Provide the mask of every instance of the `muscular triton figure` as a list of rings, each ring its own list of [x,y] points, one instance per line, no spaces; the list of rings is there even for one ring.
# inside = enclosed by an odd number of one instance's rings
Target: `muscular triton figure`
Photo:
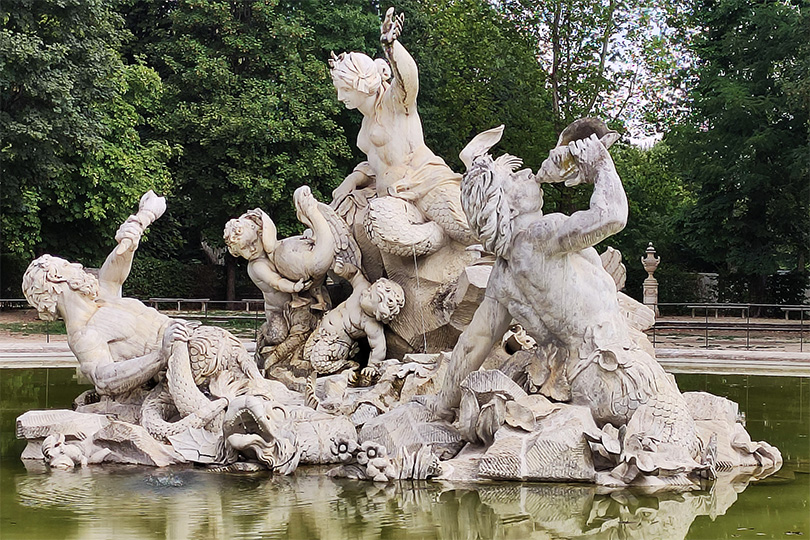
[[[536,362],[557,363],[552,369],[542,370],[555,376],[556,399],[589,407],[598,425],[626,426],[640,439],[671,447],[687,462],[700,452],[694,422],[674,381],[634,339],[618,302],[616,287],[593,246],[623,228],[629,215],[626,195],[605,143],[607,138],[581,132],[592,119],[570,125],[536,176],[527,170],[515,171],[521,161],[508,155],[494,160],[484,153],[500,139],[500,130],[489,130],[475,139],[462,154],[469,168],[462,184],[462,203],[471,225],[486,249],[497,256],[484,299],[454,349],[441,392],[429,406],[440,416],[451,417],[461,398],[460,384],[467,374],[479,368],[495,343],[515,319],[539,345],[552,344],[558,353],[546,359],[539,352]],[[568,216],[558,213],[543,215],[541,182],[590,183],[594,186],[589,208]],[[532,381],[539,387],[546,381]]]
[[[135,299],[122,297],[121,289],[130,272],[135,251],[145,228],[165,210],[165,201],[150,191],[142,201],[141,210],[123,223],[116,234],[117,245],[109,255],[100,270],[97,278],[84,270],[82,266],[54,256],[45,255],[31,262],[23,278],[23,291],[30,304],[36,308],[43,319],[55,320],[58,314],[65,322],[69,346],[79,361],[81,370],[93,383],[100,394],[112,396],[124,394],[140,387],[166,368],[172,342],[177,339],[187,341],[190,333],[182,321],[175,321]]]

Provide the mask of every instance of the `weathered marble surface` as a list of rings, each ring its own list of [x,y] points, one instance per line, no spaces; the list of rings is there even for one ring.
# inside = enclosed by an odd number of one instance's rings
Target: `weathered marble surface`
[[[695,417],[671,377],[660,367],[639,327],[639,317],[628,317],[628,311],[643,310],[617,294],[616,279],[609,274],[592,246],[624,228],[628,211],[626,196],[607,149],[616,136],[595,119],[582,119],[567,128],[536,176],[527,170],[518,170],[520,160],[508,155],[494,159],[485,152],[500,139],[502,127],[478,135],[461,154],[468,167],[462,185],[462,202],[471,224],[485,248],[497,256],[484,299],[454,349],[447,375],[437,398],[426,402],[436,415],[451,419],[457,406],[461,432],[471,443],[483,443],[501,460],[496,467],[482,457],[479,472],[517,479],[539,476],[564,475],[609,484],[646,483],[650,477],[669,479],[662,483],[688,483],[687,477],[715,475],[717,453],[740,453],[739,461],[779,467],[782,459],[770,445],[745,441],[742,435],[731,444],[718,437],[700,439]],[[487,372],[477,371],[514,319],[537,343],[533,358],[526,358],[527,385],[553,400],[587,408],[602,434],[578,427],[572,440],[559,432],[544,440],[542,423],[531,427],[531,414],[523,414],[531,440],[502,433],[516,428],[504,425],[509,403],[519,404],[522,396],[494,378],[483,388],[492,390],[491,398],[484,391],[470,392],[470,384]],[[543,214],[541,184],[545,182],[592,183],[594,187],[589,208],[570,215]],[[552,473],[537,461],[547,455],[590,455],[586,440],[601,459],[590,473],[570,472],[589,469],[588,460],[551,464]],[[738,433],[742,426],[731,419],[720,432]]]
[[[415,102],[419,84],[416,64],[398,40],[404,19],[388,10],[380,31],[387,62],[353,52],[334,57],[329,64],[340,101],[364,114],[357,144],[369,157],[335,191],[331,206],[317,201],[305,185],[294,194],[298,219],[309,228],[301,235],[279,240],[271,217],[258,208],[226,223],[224,237],[232,254],[248,259],[248,273],[265,297],[266,319],[254,358],[228,331],[172,319],[120,293],[143,231],[165,211],[165,200],[150,192],[116,234],[117,244],[95,278],[75,264],[47,255],[32,262],[23,280],[25,295],[44,317],[65,319],[70,347],[95,389],[76,398],[76,411],[32,411],[18,418],[17,435],[30,441],[23,457],[43,460],[52,468],[70,468],[108,461],[156,466],[192,462],[223,470],[267,470],[290,475],[301,464],[337,464],[331,475],[384,482],[437,477],[450,480],[580,481],[615,487],[690,490],[728,470],[747,470],[763,477],[781,466],[780,452],[767,443],[751,441],[732,402],[706,394],[681,395],[672,376],[663,371],[644,332],[655,322],[654,311],[620,292],[626,275],[619,252],[609,249],[600,257],[593,246],[624,228],[628,213],[627,198],[608,150],[619,135],[594,118],[580,119],[566,128],[537,173],[520,168],[521,159],[507,155],[493,159],[487,152],[500,141],[504,126],[477,135],[459,155],[468,169],[463,179],[425,146]],[[569,215],[543,213],[542,183],[594,184],[589,207]]]
[[[34,442],[26,452],[26,457],[36,456],[39,450],[53,466],[66,467],[101,461],[145,464],[159,466],[185,462],[228,464],[238,460],[254,461],[258,466],[288,474],[296,468],[302,449],[289,409],[303,405],[303,398],[278,382],[265,379],[241,342],[225,330],[174,320],[135,299],[121,297],[121,287],[131,269],[133,257],[145,228],[165,211],[166,201],[149,191],[142,199],[138,213],[128,218],[116,233],[117,244],[95,278],[80,266],[46,254],[32,262],[24,275],[23,290],[27,299],[46,318],[62,317],[66,323],[68,344],[79,361],[81,370],[95,386],[95,392],[86,392],[77,401],[77,411],[29,412],[18,419],[18,435]],[[309,422],[308,433],[318,439],[355,435],[338,422]],[[326,455],[318,441],[310,442],[312,456]]]
[[[340,102],[364,115],[356,145],[366,154],[368,161],[360,164],[333,193],[333,206],[344,208],[343,215],[353,221],[350,225],[360,236],[358,243],[365,246],[364,252],[377,251],[372,257],[381,261],[387,277],[404,287],[407,300],[399,317],[390,322],[390,328],[400,339],[391,348],[399,355],[417,350],[437,351],[453,347],[460,331],[449,323],[462,298],[454,294],[460,276],[466,267],[478,258],[478,253],[464,249],[475,241],[459,200],[461,175],[453,171],[426,146],[416,101],[419,89],[419,77],[416,64],[399,40],[404,22],[404,15],[395,15],[392,7],[387,12],[381,28],[381,42],[386,58],[373,60],[365,54],[354,52],[344,53],[330,59],[330,69]],[[362,221],[362,230],[355,225]]]
[[[294,199],[298,219],[308,227],[304,234],[279,240],[272,219],[259,208],[247,212],[238,218],[230,220],[225,226],[224,239],[231,254],[248,260],[248,275],[264,295],[266,322],[261,328],[256,355],[262,365],[287,364],[298,362],[305,341],[315,327],[321,314],[332,307],[324,282],[329,271],[350,281],[360,272],[362,253],[347,225],[330,206],[318,202],[306,185],[295,190]]]
[[[353,282],[353,292],[348,299],[326,314],[306,342],[303,353],[315,372],[326,375],[338,372],[351,364],[350,359],[356,354],[357,340],[366,337],[371,350],[362,374],[369,378],[378,374],[379,369],[386,356],[387,349],[383,324],[389,322],[397,316],[405,303],[405,293],[398,284],[385,278],[381,278],[372,284],[359,275]]]

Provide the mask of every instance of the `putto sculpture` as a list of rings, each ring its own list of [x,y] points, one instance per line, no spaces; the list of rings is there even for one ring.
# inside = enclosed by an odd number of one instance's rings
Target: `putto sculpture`
[[[257,358],[271,366],[281,360],[288,360],[299,351],[317,323],[316,314],[331,308],[331,301],[323,284],[329,271],[350,281],[360,272],[362,255],[346,224],[331,207],[317,201],[307,186],[300,186],[294,193],[297,216],[309,228],[301,235],[278,240],[275,226],[270,217],[258,207],[225,224],[224,239],[231,254],[248,259],[248,273],[251,279],[262,292],[265,303],[266,322],[261,329],[261,336],[257,345]],[[312,298],[303,297],[307,292]]]
[[[579,119],[566,128],[537,173],[521,168],[521,159],[507,154],[494,159],[488,151],[501,140],[503,126],[478,134],[460,154],[467,173],[456,174],[425,145],[416,105],[419,81],[416,64],[398,40],[405,19],[390,9],[382,22],[381,37],[386,61],[354,52],[333,56],[329,64],[339,100],[364,114],[357,145],[367,156],[334,192],[330,205],[317,201],[308,187],[300,186],[293,195],[298,218],[308,229],[300,235],[278,240],[273,218],[258,207],[225,224],[224,238],[232,255],[248,259],[248,274],[264,296],[266,319],[252,358],[241,341],[224,330],[173,319],[120,293],[144,230],[165,211],[165,201],[150,192],[144,196],[138,213],[125,221],[97,280],[78,265],[47,255],[32,262],[22,283],[26,297],[44,316],[65,318],[69,345],[96,389],[77,398],[77,411],[32,411],[18,418],[18,435],[30,441],[24,457],[43,459],[57,469],[114,460],[158,466],[193,461],[220,470],[270,470],[289,475],[301,464],[338,464],[332,475],[383,482],[404,479],[585,481],[611,486],[693,489],[723,470],[740,468],[763,477],[781,466],[781,453],[767,443],[750,441],[735,403],[704,393],[681,394],[673,377],[664,371],[643,331],[655,322],[652,310],[620,292],[625,274],[618,251],[599,255],[594,247],[622,229],[628,218],[628,200],[608,149],[619,136],[596,118]],[[544,183],[592,184],[589,207],[569,215],[543,212]]]
[[[385,278],[381,278],[372,284],[362,279],[355,280],[353,292],[349,298],[324,316],[315,331],[310,336],[304,348],[304,357],[309,360],[316,373],[324,375],[335,373],[351,365],[350,360],[357,352],[357,339],[366,337],[371,350],[362,373],[367,379],[377,375],[382,362],[386,359],[386,344],[383,323],[388,323],[398,314],[405,302],[404,292],[399,285]]]

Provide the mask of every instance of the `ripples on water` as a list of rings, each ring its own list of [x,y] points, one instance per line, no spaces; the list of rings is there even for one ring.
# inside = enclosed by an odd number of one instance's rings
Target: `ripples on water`
[[[731,511],[748,484],[748,475],[726,474],[704,492],[646,494],[628,491],[606,492],[592,485],[525,484],[500,484],[466,487],[429,483],[379,485],[314,476],[270,477],[263,474],[237,475],[214,473],[192,468],[158,472],[137,468],[105,466],[82,470],[48,472],[40,465],[13,475],[17,501],[23,509],[22,519],[38,519],[38,525],[24,528],[43,537],[82,538],[272,538],[284,539],[417,538],[475,539],[480,538],[686,538],[697,519],[712,532],[712,523]],[[761,519],[745,521],[745,516],[732,516],[729,524],[734,531],[785,533],[807,531],[807,522],[790,522],[785,510],[799,500],[781,502],[783,523],[763,523]],[[759,504],[767,504],[763,497],[792,495],[780,489],[787,485],[808,491],[808,474],[790,483],[785,475],[768,481],[769,485],[748,487],[750,491],[759,490]]]

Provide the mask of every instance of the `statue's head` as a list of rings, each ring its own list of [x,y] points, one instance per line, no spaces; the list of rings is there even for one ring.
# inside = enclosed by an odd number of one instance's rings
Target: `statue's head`
[[[506,154],[494,160],[488,153],[475,158],[463,177],[461,188],[461,203],[472,230],[477,236],[485,249],[503,258],[508,258],[508,250],[511,243],[514,218],[521,214],[541,211],[543,203],[543,193],[529,169],[517,170],[521,164],[521,159]]]
[[[518,215],[542,211],[543,193],[529,169],[518,170],[523,163],[519,158],[505,154],[494,160],[489,152],[501,139],[504,129],[503,125],[478,133],[458,155],[467,168],[461,183],[461,204],[472,230],[476,234],[486,250],[508,259],[508,249],[511,243],[512,233],[512,220]]]
[[[97,278],[84,270],[79,263],[71,263],[63,259],[49,255],[43,255],[35,260],[30,264],[23,277],[22,289],[26,298],[31,305],[36,308],[41,319],[46,320],[55,320],[57,316],[57,301],[59,296],[67,291],[74,291],[91,299],[95,299],[99,293],[99,286]]]
[[[334,84],[338,92],[338,99],[344,103],[348,109],[358,108],[358,101],[378,94],[379,90],[384,89],[391,75],[390,67],[383,59],[374,60],[367,55],[356,52],[348,52],[337,56],[332,53],[332,57],[329,61],[330,71]]]
[[[245,213],[238,218],[229,220],[225,225],[223,237],[230,253],[236,257],[243,257],[248,260],[252,260],[264,253],[271,254],[275,248],[277,230],[275,226],[267,214],[260,209],[256,208]]]
[[[381,278],[376,281],[365,291],[361,301],[361,305],[365,311],[381,322],[386,323],[390,322],[400,311],[405,303],[405,296],[404,291],[400,285],[386,278]]]

